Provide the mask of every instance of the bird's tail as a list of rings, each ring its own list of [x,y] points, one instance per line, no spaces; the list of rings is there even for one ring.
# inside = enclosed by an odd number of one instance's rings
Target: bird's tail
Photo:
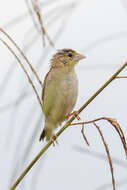
[[[45,128],[44,128],[40,136],[39,141],[45,140],[44,139],[46,135]]]
[[[52,129],[46,128],[44,128],[40,136],[39,141],[44,140],[45,136],[46,138],[46,140],[49,141],[52,135]]]

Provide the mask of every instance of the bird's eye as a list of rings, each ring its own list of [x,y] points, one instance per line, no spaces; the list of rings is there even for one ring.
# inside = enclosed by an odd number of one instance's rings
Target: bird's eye
[[[72,53],[69,53],[68,56],[71,57],[73,56]]]

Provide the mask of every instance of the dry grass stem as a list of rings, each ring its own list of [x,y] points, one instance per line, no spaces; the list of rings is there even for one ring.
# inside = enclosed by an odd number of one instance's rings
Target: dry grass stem
[[[28,11],[21,14],[16,17],[15,17],[9,21],[6,22],[6,23],[2,25],[2,28],[7,29],[12,28],[10,27],[14,27],[18,24],[22,22],[24,22],[24,19],[25,21],[28,16],[29,16],[29,12]],[[41,10],[43,6],[44,7],[51,5],[50,6],[54,3],[54,0],[46,0],[42,2],[40,2],[40,8]],[[57,9],[54,11],[58,11],[58,9]]]
[[[34,16],[31,8],[29,4],[29,0],[25,0],[28,10],[29,14],[31,17],[36,30],[37,30],[38,33],[40,33],[39,29]]]
[[[45,36],[49,42],[50,45],[54,48],[55,48],[54,44],[50,38],[46,30],[45,29],[43,22],[42,16],[40,12],[40,9],[38,4],[38,0],[31,0],[32,2],[33,7],[38,19],[38,20],[40,24],[42,35],[43,45],[45,48]]]
[[[100,135],[102,140],[105,147],[105,148],[107,155],[110,167],[112,178],[112,180],[113,190],[116,190],[116,188],[114,174],[113,166],[112,161],[109,150],[108,146],[105,140],[101,130],[100,129],[98,125],[94,122],[93,125],[94,123],[94,125],[97,129]]]
[[[81,132],[84,139],[87,145],[90,146],[90,145],[85,135],[84,130],[84,123],[82,126]]]
[[[105,118],[115,129],[119,135],[123,145],[125,151],[126,157],[127,155],[127,146],[125,137],[123,132],[119,124],[115,119],[110,118],[106,117],[108,118]]]
[[[102,117],[92,120],[84,122],[83,122],[74,123],[70,124],[71,126],[76,125],[83,125],[84,123],[84,125],[96,122],[102,120],[106,120],[107,121],[114,127],[118,134],[120,138],[124,148],[126,156],[127,156],[127,146],[125,137],[123,132],[119,124],[115,119],[107,117]]]
[[[21,49],[9,35],[1,28],[0,29],[0,30],[13,44],[17,49],[22,56],[25,60],[26,62],[29,66],[31,70],[35,76],[42,88],[42,86],[43,86],[41,81],[37,73],[33,67],[28,59],[25,55],[23,51]]]
[[[0,40],[8,49],[14,56],[16,58],[22,69],[26,75],[28,79],[28,80],[32,87],[37,97],[39,103],[41,107],[41,111],[42,109],[42,103],[37,91],[30,77],[22,63],[18,57],[8,44],[2,39],[0,37]]]
[[[127,78],[127,76],[117,76],[116,79],[125,78]]]

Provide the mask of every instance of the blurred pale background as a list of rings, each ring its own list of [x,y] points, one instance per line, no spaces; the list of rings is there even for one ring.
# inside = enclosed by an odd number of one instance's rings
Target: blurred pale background
[[[57,49],[64,48],[71,48],[85,54],[88,58],[77,65],[76,69],[79,79],[79,94],[77,103],[75,109],[76,110],[123,64],[127,59],[127,0],[84,0],[80,1],[60,0],[41,0],[42,9],[42,14],[46,28],[50,36],[53,40]],[[17,62],[7,49],[1,42],[0,45],[0,140],[0,190],[7,190],[39,151],[44,143],[40,143],[38,139],[43,126],[43,118],[39,104],[27,79]],[[71,189],[75,190],[79,189],[96,190],[108,190],[112,189],[111,175],[103,144],[97,131],[92,125],[88,125],[85,131],[91,146],[87,147],[82,137],[80,126],[70,127],[58,138],[59,146],[49,148],[44,157],[39,160],[17,188],[17,190],[38,190],[43,189],[48,190],[52,189],[59,190]],[[43,49],[41,36],[39,35],[34,26],[25,1],[5,0],[0,3],[0,24],[22,48],[43,81],[45,75],[49,68],[49,62],[52,55],[55,51],[48,45]],[[127,79],[117,79],[106,88],[81,114],[81,119],[86,121],[92,119],[102,116],[109,116],[117,119],[127,138],[127,118],[126,113],[127,103],[126,99],[127,95]],[[122,145],[118,136],[111,126],[105,122],[100,122],[101,128],[108,143],[113,160],[113,163],[117,189],[122,190],[127,189],[127,163]],[[31,76],[41,96],[41,90],[39,85],[31,73]],[[120,74],[127,75],[127,68]],[[26,65],[27,70],[30,71],[28,67]],[[5,40],[7,39],[1,35]],[[22,60],[25,65],[27,64]]]

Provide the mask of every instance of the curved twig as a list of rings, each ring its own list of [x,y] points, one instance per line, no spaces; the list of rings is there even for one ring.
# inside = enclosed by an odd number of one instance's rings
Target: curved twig
[[[0,37],[0,40],[9,50],[14,56],[16,58],[22,69],[26,75],[28,79],[28,80],[30,83],[37,97],[39,103],[41,107],[41,111],[42,109],[42,103],[37,91],[30,77],[22,63],[18,57],[8,44],[2,39]]]
[[[20,48],[10,36],[10,35],[5,32],[2,28],[0,28],[0,32],[1,32],[10,40],[20,53],[25,60],[26,62],[29,66],[31,70],[35,76],[42,88],[42,86],[43,86],[41,81],[38,75],[33,67],[28,59],[25,55],[24,53]]]
[[[126,156],[127,156],[127,146],[125,137],[123,132],[118,122],[114,119],[107,117],[99,117],[101,118],[96,118],[96,119],[84,122],[78,122],[70,124],[70,126],[77,125],[84,125],[97,122],[97,121],[104,120],[108,121],[115,129],[117,132],[120,138],[124,148]]]
[[[50,38],[46,30],[45,29],[43,22],[41,12],[40,14],[40,9],[38,4],[38,0],[31,0],[33,7],[34,10],[37,16],[38,20],[40,24],[42,35],[43,45],[45,48],[45,35],[47,39],[48,40],[50,45],[54,48],[55,48],[54,44]]]
[[[105,148],[107,155],[110,167],[110,169],[112,177],[113,190],[116,190],[116,186],[115,182],[114,173],[112,162],[112,161],[109,150],[108,146],[105,140],[101,130],[100,130],[99,126],[95,123],[93,123],[94,125],[97,129],[100,135],[102,140],[105,147]]]
[[[82,127],[81,132],[84,139],[87,145],[90,146],[90,143],[88,141],[86,135],[85,137],[84,128],[84,124],[82,124]]]

